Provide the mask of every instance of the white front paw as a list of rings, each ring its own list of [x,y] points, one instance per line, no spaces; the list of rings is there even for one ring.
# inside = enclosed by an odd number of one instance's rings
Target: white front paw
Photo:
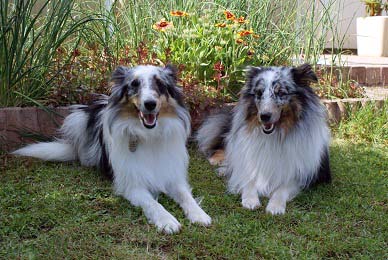
[[[243,198],[242,201],[242,205],[243,207],[248,209],[253,210],[261,206],[261,205],[260,201],[258,197],[251,197],[249,198]]]
[[[216,169],[217,175],[219,177],[225,177],[226,175],[226,168],[225,166],[221,166]]]
[[[274,215],[281,215],[285,214],[286,207],[286,203],[281,202],[277,201],[269,201],[269,202],[266,208],[266,212],[271,214]]]
[[[211,217],[206,214],[201,208],[200,210],[194,211],[196,212],[191,212],[188,214],[188,218],[191,222],[192,223],[197,223],[205,226],[209,226],[211,223]]]
[[[176,219],[176,218],[171,215],[171,214],[167,212],[165,215],[164,213],[162,217],[161,215],[155,222],[155,224],[159,231],[161,231],[167,234],[171,234],[179,232],[181,225]]]

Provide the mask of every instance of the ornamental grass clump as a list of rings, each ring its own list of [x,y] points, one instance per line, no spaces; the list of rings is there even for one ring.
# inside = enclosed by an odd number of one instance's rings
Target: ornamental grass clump
[[[0,3],[0,19],[1,23],[0,30],[0,106],[18,106],[22,105],[33,104],[46,98],[51,86],[50,84],[54,77],[60,77],[60,71],[52,71],[55,62],[54,59],[58,48],[65,44],[75,47],[79,42],[80,33],[86,24],[94,19],[88,15],[80,16],[75,14],[76,5],[74,0],[64,1],[52,1],[46,0],[42,1],[32,0],[2,0]],[[50,72],[53,77],[48,77]],[[68,56],[63,59],[71,58]]]

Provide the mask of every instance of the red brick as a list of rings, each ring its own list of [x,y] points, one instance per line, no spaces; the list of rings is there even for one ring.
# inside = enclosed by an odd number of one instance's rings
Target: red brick
[[[366,74],[365,85],[370,86],[377,86],[381,84],[381,68],[379,67],[367,67],[366,70]]]
[[[56,114],[48,112],[42,109],[38,109],[37,112],[37,119],[39,127],[39,132],[42,134],[51,136],[55,135],[58,128],[58,124],[56,122],[56,118],[58,117]]]
[[[53,109],[60,115],[53,113],[51,120],[50,114],[41,109],[31,107],[27,108],[12,107],[0,109],[0,150],[4,150],[9,151],[19,147],[24,143],[28,143],[32,141],[28,138],[24,138],[20,136],[20,132],[29,132],[40,133],[49,136],[51,136],[56,133],[57,126],[61,125],[65,116],[69,114],[70,110],[66,107],[57,108]]]
[[[342,79],[343,82],[347,82],[350,78],[350,72],[351,68],[349,67],[342,67],[338,68],[338,79]]]
[[[338,102],[325,102],[325,105],[327,109],[328,113],[328,120],[330,124],[337,124],[340,122],[341,118],[341,112],[339,107],[337,103]]]
[[[8,150],[9,151],[15,149],[19,147],[24,143],[25,143],[24,140],[22,140],[21,136],[16,131],[10,130],[12,131],[5,131],[4,140],[5,143],[3,143],[4,150]],[[0,142],[2,142],[1,140]]]
[[[34,133],[39,132],[39,126],[37,121],[36,108],[32,107],[27,108],[10,108],[7,112],[7,138],[9,138],[11,143],[14,142],[19,142],[24,141],[29,138],[23,138],[21,134],[28,133]]]
[[[36,108],[34,107],[29,107],[27,108],[16,108],[8,111],[7,119],[8,125],[8,129],[11,130],[19,130],[28,129],[34,131],[38,131],[39,129],[37,122]]]
[[[381,73],[381,77],[382,85],[384,86],[388,86],[388,67],[383,67]]]
[[[340,111],[341,116],[341,120],[349,118],[348,117],[348,112],[346,107],[344,103],[344,102],[339,101],[337,102],[338,106],[338,107]]]
[[[366,78],[366,68],[364,67],[352,67],[350,71],[350,79],[357,81],[360,84],[365,84]]]
[[[5,130],[7,127],[7,114],[5,109],[1,109],[0,107],[0,131]]]
[[[58,121],[59,120],[61,124],[63,120],[67,115],[71,114],[70,113],[70,107],[58,107],[54,110],[62,117],[58,117]]]

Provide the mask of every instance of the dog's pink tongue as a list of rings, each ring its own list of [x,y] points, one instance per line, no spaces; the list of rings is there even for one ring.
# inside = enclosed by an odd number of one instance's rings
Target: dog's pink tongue
[[[155,114],[145,114],[144,117],[145,120],[148,125],[153,125],[155,122],[155,118],[156,118]]]
[[[273,124],[264,124],[265,131],[266,130],[270,130],[271,129]]]

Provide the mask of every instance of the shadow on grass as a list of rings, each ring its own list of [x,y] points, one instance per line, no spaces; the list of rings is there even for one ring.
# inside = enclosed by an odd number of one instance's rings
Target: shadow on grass
[[[190,148],[191,158],[189,173],[194,195],[202,200],[202,207],[213,217],[213,225],[208,228],[190,224],[184,217],[182,210],[172,201],[165,196],[160,196],[159,200],[183,225],[182,233],[170,236],[158,233],[153,226],[148,224],[140,209],[130,206],[127,201],[112,194],[111,183],[101,178],[95,170],[82,167],[75,163],[50,163],[1,155],[0,194],[0,256],[7,258],[21,257],[72,258],[100,258],[104,257],[127,258],[201,257],[222,258],[289,258],[364,257],[383,258],[387,255],[386,242],[387,225],[388,149],[384,146],[370,146],[366,144],[353,144],[343,140],[335,140],[331,147],[331,160],[333,175],[333,184],[320,186],[302,193],[288,205],[286,215],[273,217],[263,212],[268,200],[262,200],[264,206],[254,212],[241,208],[239,196],[226,193],[224,180],[216,176],[214,169],[194,150]]]

